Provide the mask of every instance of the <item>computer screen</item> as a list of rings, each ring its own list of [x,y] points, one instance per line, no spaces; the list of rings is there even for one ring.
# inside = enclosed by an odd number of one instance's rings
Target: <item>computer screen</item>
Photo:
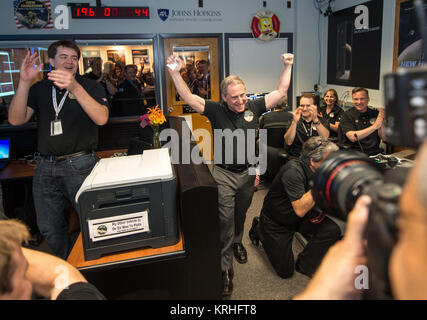
[[[0,97],[11,95],[15,94],[13,83],[12,75],[11,64],[9,56],[9,53],[4,51],[0,51]]]
[[[3,159],[9,159],[10,155],[10,139],[8,138],[0,138],[0,160]]]

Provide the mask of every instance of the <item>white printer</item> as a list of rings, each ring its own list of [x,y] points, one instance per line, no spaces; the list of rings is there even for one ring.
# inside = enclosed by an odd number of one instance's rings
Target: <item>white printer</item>
[[[76,194],[76,201],[78,205],[85,260],[90,260],[98,258],[104,254],[145,247],[157,248],[178,243],[177,201],[176,179],[167,147],[158,149],[145,150],[143,154],[136,155],[102,159],[97,163]]]

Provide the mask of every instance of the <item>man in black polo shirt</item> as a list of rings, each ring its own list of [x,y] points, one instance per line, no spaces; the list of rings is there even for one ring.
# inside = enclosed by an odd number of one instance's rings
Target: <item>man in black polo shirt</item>
[[[36,53],[32,55],[27,54],[22,63],[20,71],[20,79],[18,87],[9,109],[9,122],[13,125],[21,125],[27,122],[36,113],[38,129],[38,151],[40,155],[37,160],[37,165],[34,172],[33,187],[34,202],[36,210],[38,227],[53,253],[61,258],[66,259],[72,246],[66,218],[66,209],[70,201],[76,208],[75,196],[79,188],[98,160],[95,150],[98,142],[98,126],[103,125],[108,121],[109,111],[105,91],[97,81],[82,77],[76,74],[81,51],[73,41],[61,40],[50,45],[48,49],[49,62],[55,69],[48,73],[48,78],[31,85],[41,69],[41,65],[34,67],[39,58]]]
[[[352,89],[352,95],[354,107],[344,113],[341,119],[340,126],[341,133],[339,133],[340,143],[350,146],[350,148],[359,150],[369,155],[375,155],[384,151],[379,146],[381,139],[385,141],[384,120],[385,116],[383,107],[378,109],[378,110],[368,107],[369,100],[369,95],[367,89],[359,87]]]
[[[321,120],[318,117],[317,107],[314,103],[315,99],[314,95],[310,93],[303,93],[300,98],[300,106],[293,112],[293,120],[290,126],[284,136],[286,146],[288,146],[287,151],[292,157],[299,157],[301,152],[302,146],[310,137],[317,136],[321,136],[325,138],[329,138],[329,124],[326,118]]]
[[[254,218],[249,236],[253,244],[257,246],[260,240],[269,259],[276,272],[280,277],[285,278],[292,276],[294,269],[294,258],[292,248],[292,240],[295,232],[299,232],[306,236],[309,240],[303,251],[299,255],[295,267],[298,272],[311,276],[315,271],[329,247],[340,238],[341,232],[337,224],[330,219],[322,212],[315,209],[315,202],[311,193],[311,181],[315,172],[331,152],[339,150],[335,144],[322,137],[312,137],[304,143],[300,157],[292,159],[283,166],[273,181],[269,191],[264,200],[260,218]]]
[[[206,116],[210,120],[214,136],[215,165],[213,169],[213,175],[218,186],[218,201],[220,225],[221,255],[221,264],[223,280],[223,295],[231,295],[233,287],[232,281],[233,275],[233,249],[236,260],[240,263],[247,263],[247,253],[242,244],[243,230],[246,212],[250,205],[253,196],[255,175],[248,175],[249,162],[247,155],[238,150],[242,143],[247,146],[250,130],[256,130],[260,115],[277,104],[281,98],[285,96],[289,87],[293,60],[293,54],[284,54],[280,57],[285,65],[276,90],[259,99],[247,100],[245,86],[241,78],[234,76],[227,77],[221,83],[221,96],[223,101],[219,102],[208,101],[192,93],[179,72],[183,66],[183,61],[172,55],[166,61],[170,75],[181,98],[196,111]],[[224,141],[227,135],[236,135],[229,149]],[[253,140],[249,142],[255,144],[255,135],[251,135]],[[217,145],[222,141],[222,149]]]

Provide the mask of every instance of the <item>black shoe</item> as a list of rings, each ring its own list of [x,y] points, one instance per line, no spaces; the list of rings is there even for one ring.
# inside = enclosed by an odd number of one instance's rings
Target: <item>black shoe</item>
[[[295,269],[296,271],[309,277],[310,278],[314,277],[312,272],[309,272],[301,268],[301,267],[298,260],[297,261],[295,267]]]
[[[251,229],[249,231],[249,237],[251,241],[254,246],[259,246],[259,238],[257,230],[257,227],[259,223],[259,217],[254,217],[253,220]]]
[[[233,250],[234,248],[234,255],[238,263],[243,264],[247,262],[247,252],[243,245],[240,243],[234,243]]]
[[[233,270],[232,269],[223,271],[222,270],[223,289],[222,295],[225,296],[229,296],[232,294],[233,288],[233,281],[232,283],[233,275]]]

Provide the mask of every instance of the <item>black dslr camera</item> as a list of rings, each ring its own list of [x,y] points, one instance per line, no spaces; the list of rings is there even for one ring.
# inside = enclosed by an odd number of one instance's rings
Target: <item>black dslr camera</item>
[[[384,85],[386,112],[386,118],[385,131],[387,138],[387,142],[396,146],[418,147],[424,140],[427,135],[427,65],[416,69],[400,69],[395,73],[388,74],[384,76]]]
[[[362,195],[367,194],[372,198],[369,219],[366,231],[366,236],[368,245],[367,252],[369,276],[369,289],[365,293],[365,299],[388,299],[393,297],[390,286],[388,267],[390,255],[397,241],[397,234],[396,221],[399,214],[398,202],[408,173],[409,167],[396,166],[393,170],[385,170],[372,159],[361,153],[352,151],[338,151],[329,155],[319,168],[315,171],[312,193],[318,207],[328,214],[344,220],[352,209],[357,199]],[[414,69],[400,69],[396,72],[384,76],[385,107],[386,115],[385,132],[388,143],[397,146],[404,146],[417,148],[427,137],[427,66]],[[419,26],[423,40],[423,52],[424,60],[427,53],[427,28],[423,0],[414,0]]]
[[[408,171],[408,167],[399,167],[386,171],[372,159],[360,152],[347,150],[341,150],[330,154],[316,171],[314,175],[312,193],[318,207],[326,213],[345,221],[348,213],[352,210],[357,199],[362,195],[369,195],[372,199],[368,224],[366,234],[368,241],[368,248],[367,252],[369,276],[369,288],[366,292],[365,299],[391,299],[392,295],[389,283],[388,266],[389,258],[397,239],[396,219],[399,213],[398,202]]]

